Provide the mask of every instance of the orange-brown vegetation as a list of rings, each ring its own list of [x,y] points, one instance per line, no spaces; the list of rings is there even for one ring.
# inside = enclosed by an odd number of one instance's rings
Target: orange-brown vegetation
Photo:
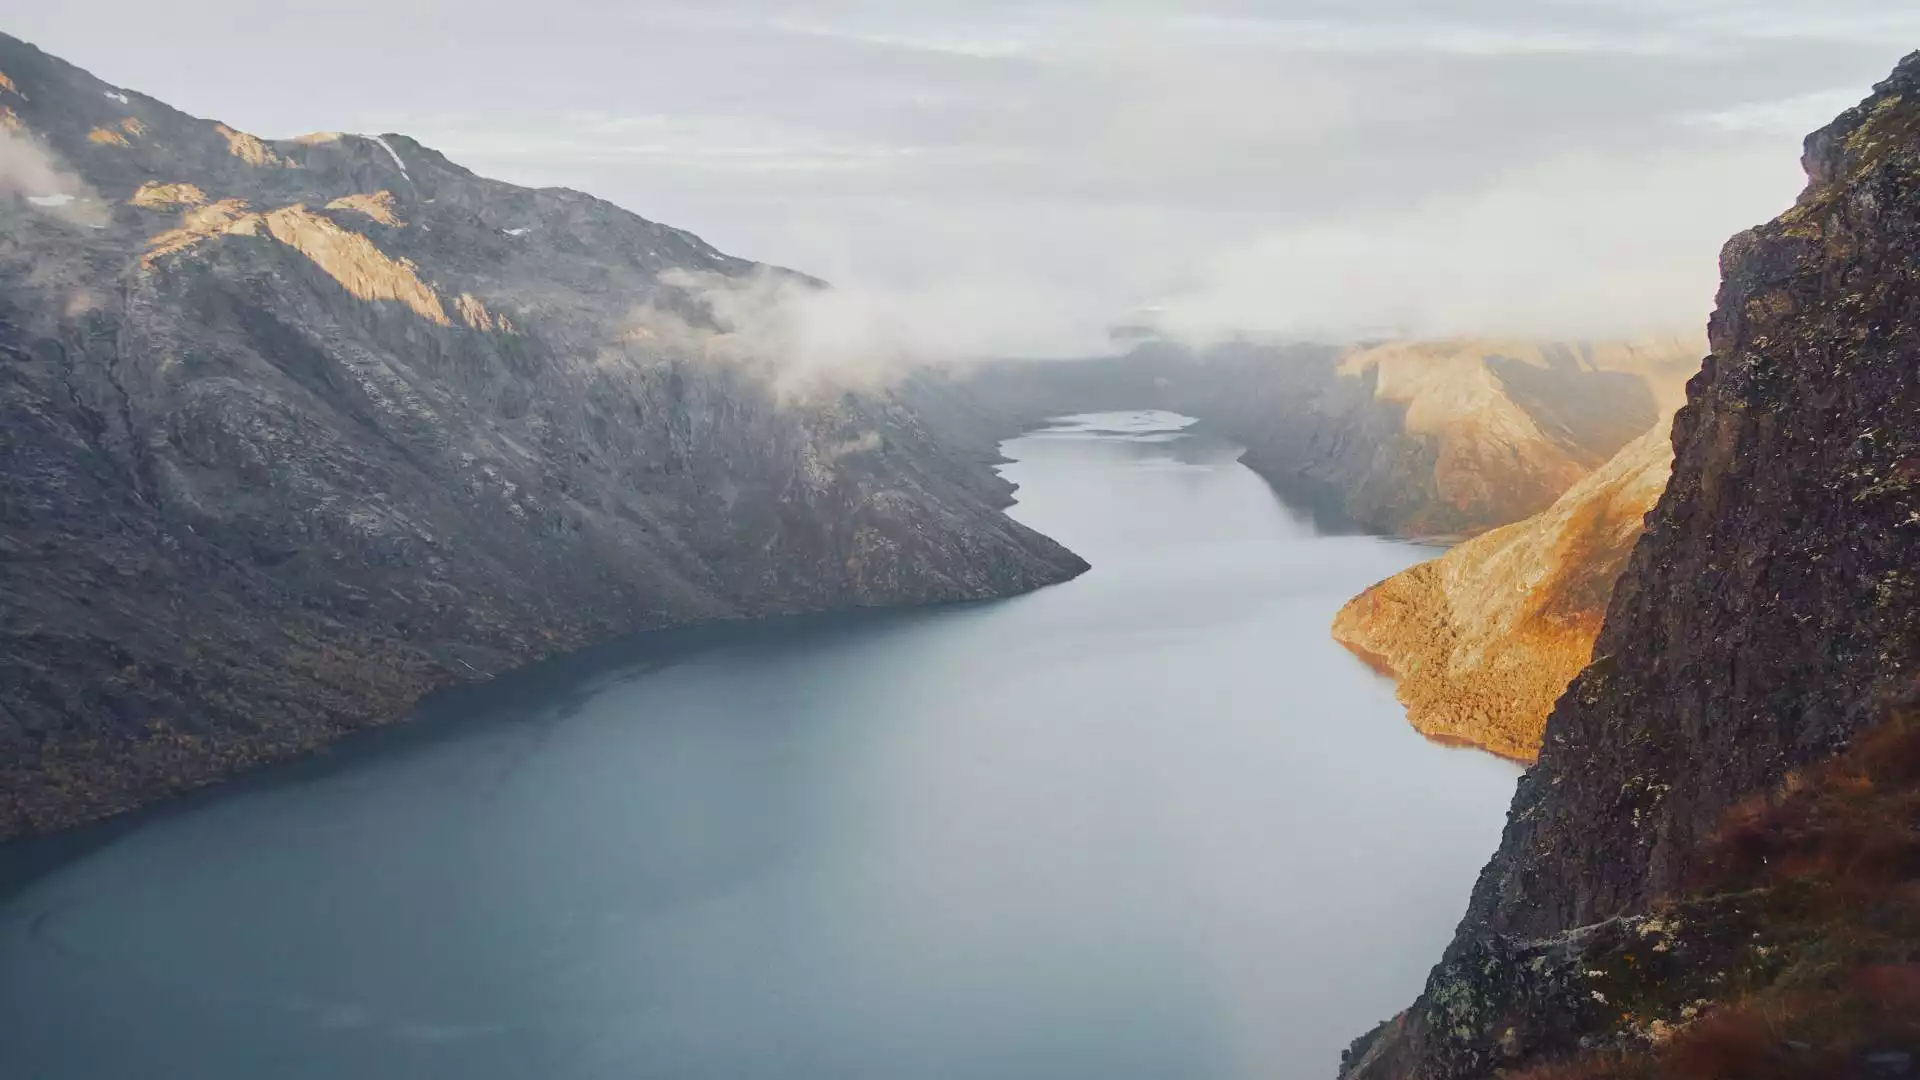
[[[1860,738],[1849,752],[1735,808],[1707,845],[1710,861],[1694,893],[1730,896],[1760,916],[1754,949],[1767,963],[1725,974],[1726,994],[1662,1040],[1628,1045],[1520,1073],[1516,1080],[1798,1080],[1909,1075],[1920,1068],[1920,715],[1906,711]]]
[[[1531,761],[1537,754],[1546,718],[1555,701],[1590,658],[1613,586],[1664,487],[1672,458],[1665,420],[1535,516],[1481,535],[1376,585],[1345,605],[1333,621],[1333,636],[1398,682],[1397,692],[1413,726],[1432,737],[1468,742],[1514,760]]]
[[[130,144],[125,136],[120,132],[112,129],[101,127],[95,127],[88,134],[89,141],[101,145],[113,145],[127,148]]]
[[[14,134],[25,133],[25,125],[11,108],[6,106],[0,106],[0,128]]]
[[[1920,714],[1903,714],[1863,735],[1849,752],[1811,772],[1791,775],[1779,792],[1754,795],[1731,810],[1708,845],[1710,860],[1704,883],[1720,887],[1765,887],[1811,876],[1837,885],[1843,893],[1878,896],[1895,883],[1920,876],[1920,727]]]
[[[20,94],[15,83],[4,72],[0,72],[0,90],[13,93],[19,96],[25,96]]]
[[[146,125],[136,117],[126,117],[120,124],[121,130],[128,135],[138,137],[144,135],[147,129]]]

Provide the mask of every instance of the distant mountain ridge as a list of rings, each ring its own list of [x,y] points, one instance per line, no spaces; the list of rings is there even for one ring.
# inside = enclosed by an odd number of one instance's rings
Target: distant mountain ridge
[[[1704,340],[1678,336],[1647,341],[1598,343],[1467,340],[1393,343],[1350,351],[1340,361],[1341,374],[1371,379],[1375,400],[1400,408],[1404,437],[1422,443],[1423,457],[1431,455],[1431,507],[1416,514],[1415,532],[1472,533],[1542,510],[1646,430],[1662,410],[1675,407],[1706,348]]]
[[[1652,425],[1676,401],[1704,351],[1704,342],[1676,336],[1639,342],[1409,341],[1350,347],[1232,343],[1195,351],[1160,341],[1137,347],[1125,356],[1074,361],[986,365],[973,372],[968,384],[979,398],[1023,420],[1081,407],[1162,407],[1185,413],[1248,448],[1243,460],[1294,501],[1320,508],[1328,525],[1410,537],[1470,536],[1538,513]]]
[[[481,178],[405,136],[326,133],[272,141],[188,115],[0,35],[0,607],[0,837],[97,818],[401,716],[423,692],[624,633],[692,620],[1000,596],[1072,577],[1085,563],[999,512],[1011,495],[976,445],[943,445],[931,429],[953,425],[892,391],[820,384],[799,395],[779,384],[781,358],[726,350],[703,284],[777,278],[807,289],[818,281],[722,254],[694,236],[572,190],[531,190]]]

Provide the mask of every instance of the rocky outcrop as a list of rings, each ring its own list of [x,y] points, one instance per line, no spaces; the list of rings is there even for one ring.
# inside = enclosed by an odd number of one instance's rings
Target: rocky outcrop
[[[811,289],[811,280],[723,255],[693,236],[571,190],[532,190],[486,180],[399,134],[267,140],[183,114],[0,35],[0,101],[13,121],[0,188],[0,814],[0,837],[97,818],[399,717],[427,690],[633,631],[696,620],[999,596],[1071,577],[1085,564],[999,512],[1011,493],[973,445],[950,449],[929,432],[949,422],[892,390],[777,379],[781,357],[740,350],[701,288],[769,277]]]
[[[1361,348],[1228,344],[1197,352],[1159,343],[1140,346],[1127,356],[1073,363],[998,365],[973,374],[977,393],[1025,420],[1062,409],[1156,407],[1181,411],[1247,448],[1243,460],[1292,501],[1318,509],[1328,524],[1385,534],[1425,537],[1470,536],[1541,511],[1577,481],[1605,463],[1674,405],[1704,349],[1702,343],[1680,337],[1636,343],[1551,343],[1483,340],[1400,342]]]
[[[1600,469],[1583,478],[1540,514],[1478,536],[1368,589],[1342,608],[1332,624],[1335,638],[1396,679],[1398,696],[1415,728],[1431,737],[1478,746],[1505,757],[1530,763],[1537,755],[1548,712],[1571,680],[1588,663],[1614,585],[1666,483],[1672,455],[1668,425],[1662,422],[1633,442]]]
[[[1528,1019],[1570,1001],[1515,998],[1531,944],[1651,909],[1709,866],[1708,841],[1731,808],[1828,759],[1916,695],[1920,651],[1920,395],[1920,54],[1911,55],[1867,100],[1806,142],[1807,188],[1791,211],[1727,244],[1708,358],[1675,422],[1673,475],[1614,592],[1594,657],[1550,715],[1540,760],[1521,781],[1500,849],[1482,874],[1457,935],[1411,1011],[1356,1047],[1345,1072],[1356,1077],[1474,1078],[1566,1050],[1566,1040]]]

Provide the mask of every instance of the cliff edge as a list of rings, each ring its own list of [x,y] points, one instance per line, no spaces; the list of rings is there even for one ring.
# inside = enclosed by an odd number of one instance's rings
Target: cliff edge
[[[1711,865],[1711,842],[1733,809],[1836,755],[1914,698],[1920,653],[1920,291],[1920,53],[1912,54],[1864,102],[1806,141],[1808,187],[1790,211],[1726,245],[1709,355],[1673,425],[1673,475],[1616,587],[1590,663],[1550,715],[1539,761],[1521,780],[1500,848],[1482,874],[1455,938],[1410,1011],[1355,1045],[1344,1074],[1355,1077],[1470,1078],[1553,1058],[1621,1029],[1622,1016],[1575,962],[1587,946],[1680,895]]]

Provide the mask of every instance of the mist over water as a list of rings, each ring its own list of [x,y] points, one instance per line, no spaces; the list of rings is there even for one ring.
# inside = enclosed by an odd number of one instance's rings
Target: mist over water
[[[11,1077],[713,1077],[734,1080],[1137,1080],[1331,1077],[1343,1044],[1413,998],[1496,841],[1517,770],[1486,755],[1428,744],[1408,728],[1388,686],[1328,639],[1327,624],[1342,601],[1430,551],[1370,538],[1318,536],[1223,446],[1164,413],[1079,416],[1008,444],[1020,518],[1084,554],[1095,568],[1078,581],[1006,602],[689,630],[640,639],[581,664],[550,665],[428,709],[420,724],[337,752],[329,764],[278,770],[127,829],[72,837],[73,858],[0,902],[0,1070]]]

